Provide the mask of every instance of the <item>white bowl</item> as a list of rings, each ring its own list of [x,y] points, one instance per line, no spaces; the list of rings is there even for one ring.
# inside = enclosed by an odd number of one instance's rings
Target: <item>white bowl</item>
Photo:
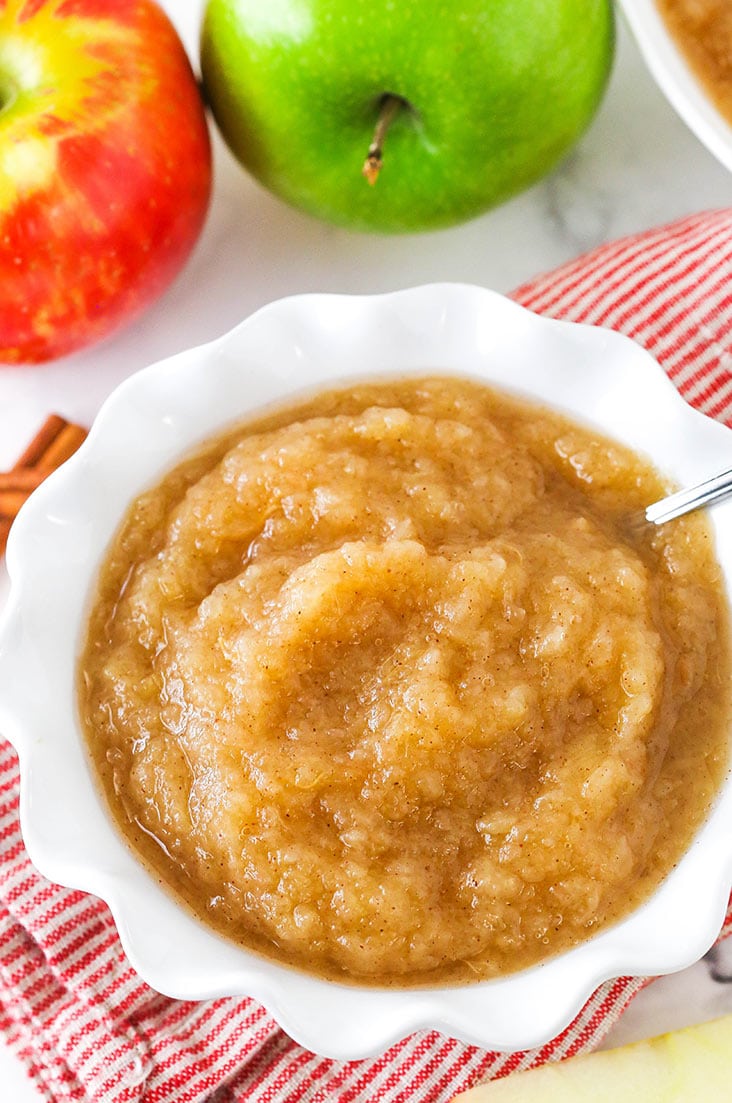
[[[12,590],[0,632],[0,727],[18,749],[21,767],[21,822],[28,851],[37,868],[52,880],[95,893],[110,904],[128,958],[145,980],[163,993],[186,999],[247,994],[261,1001],[295,1040],[316,1051],[342,1060],[370,1055],[419,1028],[429,1027],[491,1049],[514,1050],[541,1044],[564,1028],[599,983],[621,974],[660,974],[684,967],[706,952],[720,928],[732,879],[732,786],[727,786],[688,853],[651,899],[627,919],[564,955],[514,976],[464,987],[417,990],[378,990],[334,984],[261,959],[212,932],[176,904],[125,846],[112,822],[91,771],[77,720],[75,670],[96,570],[129,502],[197,443],[260,407],[318,386],[390,374],[456,373],[481,379],[552,406],[652,457],[657,466],[680,483],[690,483],[729,464],[732,432],[687,407],[659,367],[640,347],[614,332],[539,318],[496,293],[463,285],[434,285],[377,297],[315,295],[286,299],[264,308],[221,339],[164,361],[128,379],[107,401],[82,449],[32,495],[13,528],[7,553]],[[732,504],[713,512],[718,550],[729,583],[732,578]]]
[[[659,86],[682,119],[717,159],[728,169],[732,171],[732,127],[716,107],[707,91],[669,30],[654,0],[620,0],[622,8],[648,66]]]

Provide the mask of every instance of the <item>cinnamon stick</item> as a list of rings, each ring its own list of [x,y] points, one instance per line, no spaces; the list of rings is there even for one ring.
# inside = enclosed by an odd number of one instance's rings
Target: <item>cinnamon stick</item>
[[[74,454],[83,442],[87,434],[86,430],[79,426],[71,423],[66,423],[61,430],[50,443],[37,462],[36,466],[49,473],[57,468]]]
[[[52,443],[68,423],[64,418],[57,414],[51,414],[31,441],[14,465],[14,470],[21,468],[31,468],[37,465]]]
[[[4,552],[10,528],[17,514],[29,496],[46,477],[68,459],[80,447],[88,432],[80,426],[69,422],[58,414],[53,414],[48,417],[10,471],[0,473],[0,556]]]
[[[14,519],[17,514],[29,496],[27,492],[21,491],[7,490],[9,491],[0,491],[0,517]]]
[[[0,492],[11,491],[21,491],[30,494],[44,480],[48,473],[45,469],[36,467],[23,468],[16,467],[7,472],[0,472]]]
[[[0,555],[4,554],[9,533],[12,522],[12,519],[8,518],[0,518]]]

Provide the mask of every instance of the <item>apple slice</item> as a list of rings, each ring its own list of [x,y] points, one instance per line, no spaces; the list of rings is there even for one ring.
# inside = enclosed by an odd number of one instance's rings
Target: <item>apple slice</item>
[[[732,1014],[707,1023],[668,1033],[649,1040],[524,1072],[474,1088],[455,1097],[453,1103],[559,1103],[662,1103],[718,1103],[732,1098]]]

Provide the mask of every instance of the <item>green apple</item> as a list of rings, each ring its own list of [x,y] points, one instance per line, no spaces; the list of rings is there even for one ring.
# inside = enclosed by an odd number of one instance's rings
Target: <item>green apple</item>
[[[613,53],[614,33],[611,0],[368,0],[208,0],[202,32],[202,69],[205,91],[217,123],[236,157],[267,187],[293,205],[339,225],[365,230],[399,232],[441,227],[471,218],[532,184],[552,168],[590,122],[605,88]]]
[[[454,1103],[617,1103],[618,1099],[626,1103],[721,1103],[732,1098],[732,1015],[712,1022],[663,1035],[651,1040],[524,1072],[473,1089],[455,1097]]]

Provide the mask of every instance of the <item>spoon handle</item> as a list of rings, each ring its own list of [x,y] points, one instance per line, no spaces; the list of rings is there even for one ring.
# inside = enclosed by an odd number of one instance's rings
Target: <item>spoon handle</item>
[[[661,524],[674,519],[703,506],[720,501],[732,495],[732,467],[693,487],[679,491],[647,507],[645,515],[647,521],[654,524]]]

